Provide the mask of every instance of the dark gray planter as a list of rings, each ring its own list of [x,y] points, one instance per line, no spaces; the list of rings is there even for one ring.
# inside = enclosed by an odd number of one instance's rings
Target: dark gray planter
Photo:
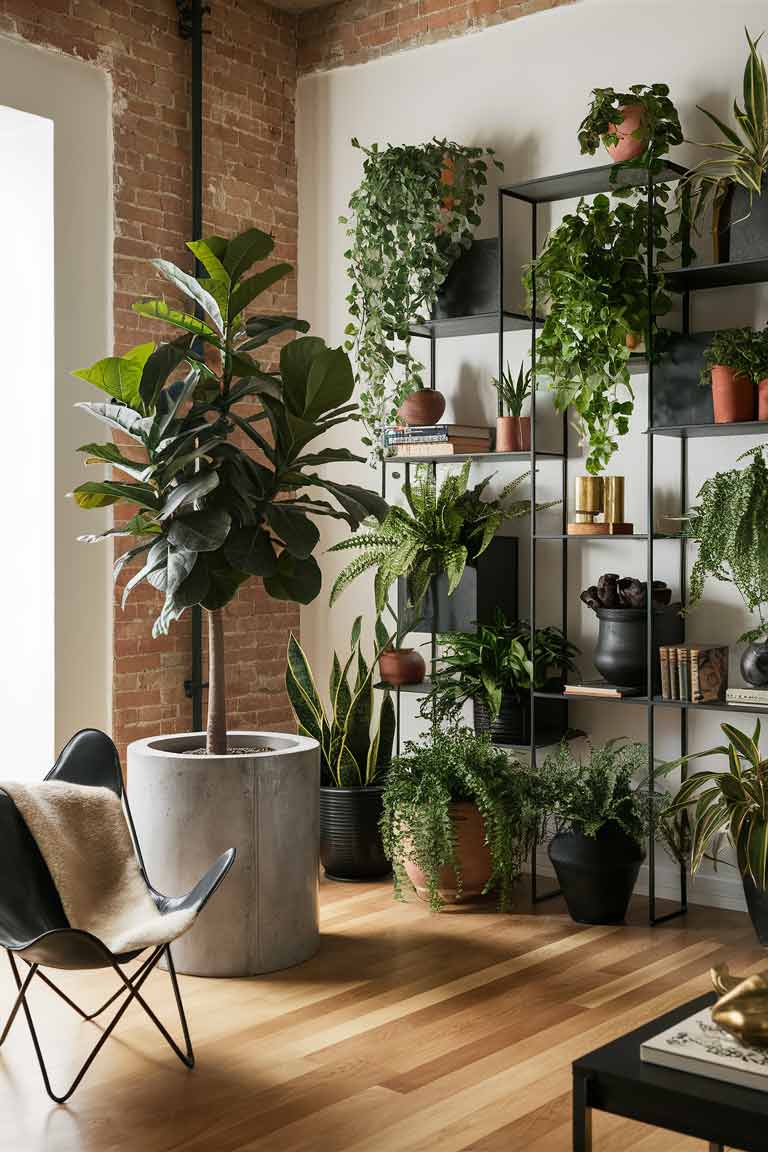
[[[761,196],[753,196],[751,208],[747,189],[735,184],[726,196],[721,209],[718,242],[719,249],[718,258],[720,263],[736,262],[768,258],[768,179],[763,176]]]
[[[750,643],[743,652],[740,663],[741,674],[749,685],[759,688],[768,687],[768,641]]]
[[[380,825],[383,808],[383,786],[372,785],[368,787],[348,788],[322,786],[320,790],[320,858],[327,877],[334,880],[350,882],[363,882],[383,878],[390,874],[391,866],[384,853]]]
[[[654,427],[678,427],[684,425],[713,424],[714,418],[711,388],[700,385],[699,378],[704,365],[704,354],[712,339],[713,332],[701,332],[685,335],[663,331],[658,334],[659,359],[654,368],[652,420]]]
[[[768,947],[768,891],[759,889],[749,876],[742,876],[743,887],[750,917],[756,934],[760,943],[764,947]]]
[[[497,606],[509,621],[516,620],[518,611],[518,538],[496,536],[474,565],[467,565],[462,578],[452,596],[448,596],[448,577],[443,572],[436,578],[437,610],[435,619],[432,590],[428,590],[423,606],[421,618],[411,627],[413,632],[430,633],[434,622],[436,632],[475,632],[477,623],[492,624]],[[403,577],[398,582],[398,613],[401,619],[405,618],[408,596],[407,582]]]
[[[499,251],[498,238],[473,241],[471,247],[456,260],[439,292],[432,314],[432,319],[444,319],[497,312],[499,305],[499,277],[498,273]]]
[[[549,844],[548,851],[572,919],[579,923],[592,924],[623,923],[644,855],[643,848],[612,821],[601,829],[594,838],[585,836],[580,830],[557,834]]]
[[[598,639],[593,658],[594,665],[607,682],[619,686],[645,688],[647,681],[647,636],[646,609],[613,609],[599,608],[596,613],[599,621]],[[680,616],[681,605],[677,603],[654,609],[654,644],[656,654],[660,646],[683,643],[683,622]],[[654,692],[658,692],[660,677],[657,657],[654,662]]]
[[[481,700],[473,700],[474,729],[478,733],[490,733],[494,744],[519,746],[530,743],[530,707],[528,695],[520,700],[510,690],[502,693],[502,700],[499,715],[495,721],[491,721],[487,709]],[[558,744],[568,729],[568,701],[537,699],[535,703],[536,717],[536,743]]]

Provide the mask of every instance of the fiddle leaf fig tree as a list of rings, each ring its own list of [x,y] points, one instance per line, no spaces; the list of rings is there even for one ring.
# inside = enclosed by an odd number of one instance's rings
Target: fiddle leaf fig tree
[[[199,605],[207,612],[209,644],[208,754],[224,754],[227,748],[223,610],[246,580],[260,576],[270,597],[308,604],[321,590],[321,571],[313,555],[320,535],[314,518],[325,515],[344,521],[354,531],[369,515],[382,519],[388,507],[380,497],[360,487],[326,479],[325,465],[362,459],[343,448],[310,449],[311,442],[355,417],[352,368],[344,350],[328,348],[321,339],[301,335],[281,347],[278,372],[264,370],[254,355],[279,333],[308,330],[307,323],[285,315],[244,315],[244,310],[292,269],[285,263],[250,271],[273,251],[273,238],[255,228],[229,239],[214,235],[187,245],[208,274],[194,277],[165,260],[153,261],[159,272],[193,302],[198,314],[182,310],[160,298],[139,300],[133,307],[140,315],[163,321],[178,331],[175,338],[161,344],[147,343],[75,373],[107,394],[107,400],[78,405],[120,435],[120,443],[86,444],[81,449],[88,463],[112,465],[117,478],[82,483],[72,494],[82,508],[124,505],[129,519],[106,532],[80,538],[89,542],[111,536],[134,537],[134,543],[115,560],[115,578],[129,562],[141,557],[141,566],[125,585],[122,602],[145,579],[165,596],[152,634],[164,634],[188,607]],[[321,488],[332,500],[315,496]]]

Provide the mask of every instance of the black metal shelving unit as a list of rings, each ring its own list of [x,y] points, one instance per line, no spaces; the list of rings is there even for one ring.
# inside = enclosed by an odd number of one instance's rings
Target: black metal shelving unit
[[[765,423],[686,425],[659,428],[653,425],[654,331],[652,326],[645,334],[646,354],[630,357],[630,372],[648,374],[646,453],[646,531],[627,535],[576,536],[567,534],[569,461],[567,414],[562,418],[562,444],[559,451],[538,451],[536,443],[536,388],[531,395],[531,443],[530,452],[418,457],[391,457],[383,462],[381,494],[386,495],[388,466],[404,467],[406,481],[413,463],[430,463],[435,474],[439,463],[519,461],[527,463],[531,472],[529,551],[529,620],[532,631],[536,628],[537,546],[542,542],[560,542],[561,628],[568,633],[568,548],[571,543],[638,541],[646,543],[646,580],[654,580],[654,544],[659,541],[679,541],[678,571],[681,601],[685,603],[687,579],[686,542],[681,533],[655,532],[654,447],[658,435],[680,441],[679,474],[680,514],[688,508],[688,439],[712,436],[752,435],[765,433]],[[437,340],[493,333],[497,334],[499,374],[504,366],[504,339],[507,332],[529,330],[531,366],[535,377],[537,332],[542,323],[538,316],[534,273],[530,316],[505,310],[504,235],[506,201],[516,201],[530,208],[530,255],[533,262],[539,253],[539,206],[632,187],[644,193],[648,219],[647,267],[650,298],[653,289],[654,261],[652,218],[656,185],[678,181],[686,170],[670,161],[655,172],[605,165],[498,188],[498,298],[502,307],[494,312],[413,324],[410,334],[429,340],[429,387],[436,387]],[[664,700],[654,692],[655,656],[654,619],[650,601],[646,613],[648,676],[645,693],[621,698],[570,695],[531,691],[530,742],[525,745],[534,764],[537,749],[547,746],[536,739],[535,701],[541,699],[644,707],[647,717],[649,814],[653,815],[655,709],[678,710],[680,722],[679,736],[681,756],[688,752],[688,714],[690,710],[768,715],[768,707]],[[664,272],[666,284],[682,295],[682,333],[690,333],[691,291],[768,282],[768,260],[754,260],[735,264],[685,267]],[[536,524],[536,464],[538,460],[561,461],[562,520],[560,533],[539,533]],[[679,905],[670,912],[656,914],[655,839],[651,833],[648,845],[648,920],[652,926],[677,917],[687,912],[687,873],[681,863]],[[558,889],[539,892],[535,848],[531,860],[531,896],[536,903],[560,894]],[[398,753],[400,746],[400,691],[423,694],[429,683],[396,689]],[[433,671],[438,654],[434,631],[431,645]]]

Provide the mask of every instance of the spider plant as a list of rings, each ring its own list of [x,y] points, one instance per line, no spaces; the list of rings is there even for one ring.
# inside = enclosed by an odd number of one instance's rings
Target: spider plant
[[[500,379],[494,378],[492,380],[503,406],[506,410],[508,415],[515,417],[521,417],[524,402],[531,394],[531,387],[532,373],[530,369],[526,370],[521,366],[516,379],[512,373],[508,363]]]

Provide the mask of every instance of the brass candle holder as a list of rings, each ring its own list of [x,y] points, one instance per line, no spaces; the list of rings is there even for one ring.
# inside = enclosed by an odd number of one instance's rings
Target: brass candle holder
[[[633,524],[624,521],[624,476],[577,476],[575,480],[575,521],[568,524],[568,534],[577,535],[596,535],[633,534]],[[602,513],[604,520],[597,520]]]

